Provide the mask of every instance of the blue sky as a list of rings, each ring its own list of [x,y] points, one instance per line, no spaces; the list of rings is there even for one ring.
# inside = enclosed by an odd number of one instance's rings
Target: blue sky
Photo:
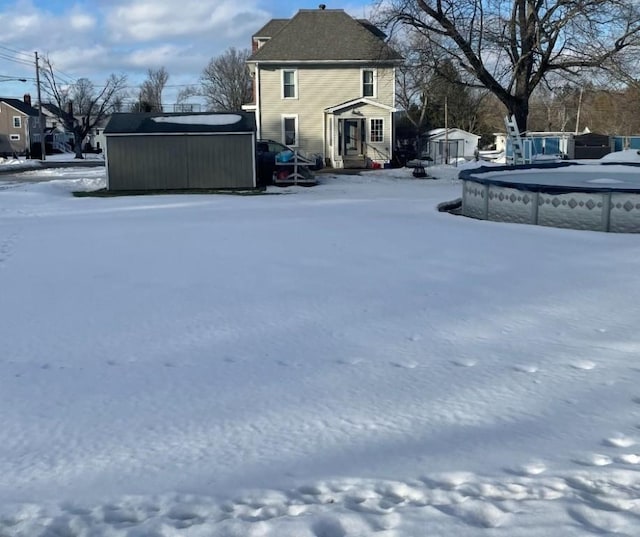
[[[245,48],[250,45],[250,36],[271,18],[289,18],[299,10],[317,8],[319,1],[251,0],[80,0],[75,2],[67,0],[0,0],[0,91],[2,96],[22,96],[26,91],[35,96],[33,52],[49,56],[63,78],[69,80],[86,77],[98,85],[111,73],[126,73],[133,92],[144,79],[148,68],[166,67],[170,77],[162,100],[167,103],[174,102],[176,93],[185,85],[197,83],[200,73],[211,58],[220,54],[231,46]],[[359,18],[370,12],[372,1],[350,0],[339,5],[323,0],[328,8],[342,9]],[[3,77],[29,78],[27,82],[3,81]]]

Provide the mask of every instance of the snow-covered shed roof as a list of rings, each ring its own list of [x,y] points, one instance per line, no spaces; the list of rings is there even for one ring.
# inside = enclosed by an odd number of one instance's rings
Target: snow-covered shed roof
[[[104,135],[125,134],[184,133],[192,133],[255,132],[256,127],[254,114],[245,112],[228,112],[214,113],[209,112],[205,113],[117,113],[112,115],[104,130]]]
[[[470,137],[481,138],[481,136],[475,134],[465,130],[457,128],[451,128],[447,129],[443,128],[437,128],[428,131],[425,135],[432,139],[446,136],[447,134],[450,138],[453,135]]]

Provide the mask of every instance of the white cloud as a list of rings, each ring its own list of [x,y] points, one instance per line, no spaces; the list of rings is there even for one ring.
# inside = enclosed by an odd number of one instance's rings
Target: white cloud
[[[74,13],[69,19],[70,24],[72,29],[81,31],[88,30],[95,28],[96,24],[96,19],[92,16],[87,14],[81,13]]]
[[[158,67],[172,63],[177,57],[185,56],[188,49],[185,47],[180,47],[171,44],[167,44],[154,47],[139,49],[132,52],[127,56],[122,59],[130,66],[145,69]]]
[[[266,12],[257,8],[255,1],[219,0],[215,2],[204,2],[200,0],[138,0],[127,4],[115,5],[105,11],[107,26],[112,33],[115,40],[126,42],[164,40],[171,38],[191,38],[208,34],[211,39],[238,34],[240,28],[248,26],[257,27],[270,17]]]

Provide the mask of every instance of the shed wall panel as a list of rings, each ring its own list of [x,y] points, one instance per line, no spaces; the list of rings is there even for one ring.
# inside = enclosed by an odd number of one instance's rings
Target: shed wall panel
[[[107,141],[108,175],[108,186],[110,190],[141,190],[164,189],[179,189],[188,188],[187,163],[187,137],[183,136],[108,136]]]
[[[255,186],[254,145],[253,135],[249,134],[231,135],[187,136],[188,164],[189,168],[188,177],[189,188],[250,188]]]

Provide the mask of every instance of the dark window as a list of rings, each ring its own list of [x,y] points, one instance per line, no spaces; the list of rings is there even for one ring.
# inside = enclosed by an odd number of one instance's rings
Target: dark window
[[[373,70],[365,70],[362,72],[363,88],[362,93],[364,97],[375,97],[375,78]]]

